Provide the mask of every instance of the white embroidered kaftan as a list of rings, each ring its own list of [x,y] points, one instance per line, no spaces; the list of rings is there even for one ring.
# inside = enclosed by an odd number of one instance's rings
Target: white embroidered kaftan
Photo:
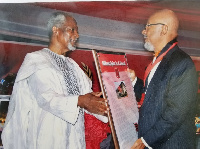
[[[49,49],[45,49],[27,54],[23,63],[17,75],[11,99],[4,129],[2,133],[2,138],[4,149],[85,149],[84,112],[83,108],[77,107],[78,95],[74,96],[68,95],[64,78],[62,73],[56,65],[55,60],[50,57],[48,53],[44,51]],[[70,63],[71,67],[73,70],[80,88],[80,94],[82,95],[92,91],[91,88],[91,82],[80,68],[72,59],[61,56],[63,59],[67,59]],[[105,122],[107,121],[107,117],[99,116]]]

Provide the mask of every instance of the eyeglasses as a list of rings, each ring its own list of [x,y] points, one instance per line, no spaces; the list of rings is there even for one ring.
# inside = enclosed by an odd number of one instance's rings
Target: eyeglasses
[[[153,24],[146,24],[145,28],[143,29],[146,30],[146,28],[151,26],[154,25],[166,25],[162,23],[157,23]]]
[[[63,30],[66,32],[67,31],[74,32],[75,29],[73,28],[67,27]]]
[[[64,32],[69,32],[67,31],[74,33],[76,29],[77,33],[78,31],[79,30],[74,28],[68,27],[64,27],[60,29]]]

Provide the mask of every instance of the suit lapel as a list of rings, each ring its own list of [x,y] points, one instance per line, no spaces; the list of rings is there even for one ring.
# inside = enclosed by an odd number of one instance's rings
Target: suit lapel
[[[148,86],[148,88],[146,93],[145,98],[143,103],[144,105],[151,101],[156,100],[154,98],[158,92],[156,91],[160,90],[165,83],[164,82],[166,81],[163,81],[167,78],[165,76],[166,74],[168,69],[168,65],[167,64],[169,60],[170,55],[173,53],[174,49],[173,49],[167,53],[167,54],[163,59],[159,65],[155,73]]]

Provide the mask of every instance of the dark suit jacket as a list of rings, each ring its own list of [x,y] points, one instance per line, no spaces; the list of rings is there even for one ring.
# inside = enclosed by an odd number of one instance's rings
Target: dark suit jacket
[[[139,138],[143,137],[146,142],[154,149],[195,149],[195,126],[194,122],[195,112],[195,107],[197,100],[197,76],[194,64],[190,57],[176,46],[167,53],[162,60],[155,73],[148,87],[143,104],[140,110],[139,117],[139,123],[138,132]],[[166,45],[163,49],[160,54],[167,50],[175,41],[175,39]]]

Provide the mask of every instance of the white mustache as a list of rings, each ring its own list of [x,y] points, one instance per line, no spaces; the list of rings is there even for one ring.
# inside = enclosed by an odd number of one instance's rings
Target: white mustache
[[[77,41],[77,37],[76,39],[70,39],[70,41],[75,42]]]

